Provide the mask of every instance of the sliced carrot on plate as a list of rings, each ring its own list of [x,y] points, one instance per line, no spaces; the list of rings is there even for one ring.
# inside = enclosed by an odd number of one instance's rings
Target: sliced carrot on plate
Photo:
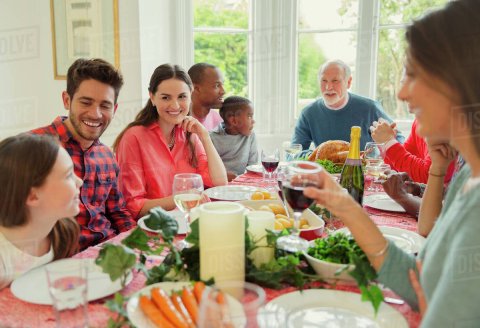
[[[203,293],[205,289],[205,283],[201,281],[196,281],[194,284],[193,288],[193,292],[198,305],[200,303],[202,296]]]
[[[194,324],[192,319],[181,299],[180,295],[174,292],[173,292],[170,298],[171,298],[172,302],[177,310],[183,317],[187,323],[190,328],[195,328],[195,324]]]
[[[151,300],[147,296],[143,295],[139,299],[139,304],[141,309],[146,316],[154,323],[156,327],[163,328],[176,328],[163,314]]]
[[[165,316],[169,321],[173,323],[175,327],[180,328],[189,328],[187,323],[181,314],[177,310],[173,304],[170,298],[165,291],[160,288],[153,288],[151,291],[151,296],[155,304]]]
[[[194,295],[190,289],[186,287],[184,287],[182,291],[181,297],[182,301],[186,308],[192,319],[195,323],[198,323],[198,305]]]

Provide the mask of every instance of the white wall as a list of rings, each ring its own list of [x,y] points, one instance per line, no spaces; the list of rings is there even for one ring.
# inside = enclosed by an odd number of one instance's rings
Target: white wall
[[[25,131],[48,124],[58,115],[66,115],[61,100],[61,93],[66,87],[65,80],[55,80],[53,72],[51,22],[50,17],[50,0],[0,0],[0,139]],[[120,93],[118,110],[114,119],[102,138],[105,143],[111,145],[116,135],[135,115],[148,97],[147,87],[150,76],[156,66],[166,62],[174,62],[172,44],[176,43],[172,38],[169,18],[173,0],[145,0],[139,1],[119,0],[120,67],[124,77],[125,83]]]
[[[50,23],[50,10],[49,1],[19,0],[1,0],[0,7],[0,138],[15,134],[34,127],[48,123],[53,117],[61,112],[61,100],[60,95],[65,82],[53,80],[53,68]]]

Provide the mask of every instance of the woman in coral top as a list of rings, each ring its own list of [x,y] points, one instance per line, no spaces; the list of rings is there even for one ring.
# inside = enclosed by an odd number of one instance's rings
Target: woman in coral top
[[[134,121],[125,128],[116,139],[113,147],[120,166],[119,182],[127,203],[127,207],[132,214],[137,219],[147,213],[153,207],[160,206],[167,210],[173,210],[175,206],[172,195],[173,176],[178,173],[197,173],[201,175],[205,186],[212,186],[223,185],[227,183],[226,171],[221,159],[216,151],[206,128],[197,120],[189,115],[191,101],[192,83],[187,73],[180,67],[176,65],[165,64],[156,68],[150,80],[149,89],[150,98],[145,106],[137,115]]]

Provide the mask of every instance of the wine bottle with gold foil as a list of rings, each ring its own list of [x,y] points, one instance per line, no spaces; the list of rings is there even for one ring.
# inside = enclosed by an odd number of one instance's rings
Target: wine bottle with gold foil
[[[362,162],[360,158],[360,147],[361,127],[352,125],[350,139],[351,137],[350,144],[349,153],[342,170],[340,179],[340,183],[356,201],[362,205],[364,190],[364,175],[362,166]]]

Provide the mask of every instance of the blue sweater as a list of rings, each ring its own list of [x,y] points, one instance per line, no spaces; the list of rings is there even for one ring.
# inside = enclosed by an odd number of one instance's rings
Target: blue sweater
[[[339,140],[350,141],[350,133],[351,127],[355,125],[361,127],[362,131],[360,143],[361,150],[363,150],[367,142],[373,141],[369,133],[369,128],[373,121],[377,121],[381,117],[392,123],[392,120],[382,109],[379,103],[368,98],[349,93],[349,100],[344,108],[337,110],[328,109],[321,98],[305,107],[300,116],[296,125],[292,142],[302,144],[303,149],[308,149],[312,141],[317,146],[322,143],[329,140]],[[403,144],[405,138],[399,131],[396,139]]]

